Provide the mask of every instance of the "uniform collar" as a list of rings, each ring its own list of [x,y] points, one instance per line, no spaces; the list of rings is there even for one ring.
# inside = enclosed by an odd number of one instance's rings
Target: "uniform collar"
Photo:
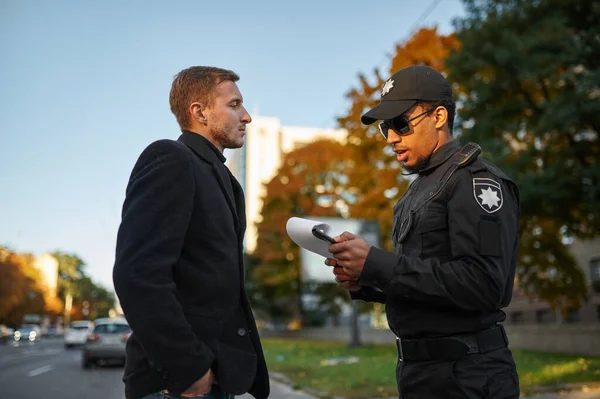
[[[429,160],[422,169],[418,171],[419,175],[427,174],[439,166],[444,163],[450,158],[458,151],[460,150],[460,144],[457,139],[453,139],[439,148],[430,156]]]
[[[200,134],[189,131],[183,130],[181,135],[180,140],[196,149],[205,154],[205,151],[200,150],[202,149],[209,148],[217,156],[218,160],[225,164],[226,159],[219,149],[209,140]]]

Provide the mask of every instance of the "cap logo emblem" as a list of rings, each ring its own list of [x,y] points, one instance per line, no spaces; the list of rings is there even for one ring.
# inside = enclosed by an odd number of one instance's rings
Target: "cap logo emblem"
[[[394,81],[391,79],[389,79],[383,86],[381,95],[383,96],[387,94],[392,89],[394,85]]]

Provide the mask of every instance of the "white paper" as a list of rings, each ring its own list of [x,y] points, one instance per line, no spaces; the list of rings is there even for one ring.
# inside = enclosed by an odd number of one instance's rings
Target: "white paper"
[[[312,232],[313,227],[317,226],[325,233],[331,236],[333,236],[330,232],[331,228],[328,224],[314,220],[295,217],[293,217],[288,220],[286,227],[287,233],[294,242],[301,247],[327,258],[334,258],[328,250],[330,243],[314,236]]]

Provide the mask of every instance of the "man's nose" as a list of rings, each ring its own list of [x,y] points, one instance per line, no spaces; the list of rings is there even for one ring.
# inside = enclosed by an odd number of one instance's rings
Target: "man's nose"
[[[252,119],[250,115],[244,107],[242,107],[243,109],[243,114],[241,120],[242,121],[246,123],[251,123]]]

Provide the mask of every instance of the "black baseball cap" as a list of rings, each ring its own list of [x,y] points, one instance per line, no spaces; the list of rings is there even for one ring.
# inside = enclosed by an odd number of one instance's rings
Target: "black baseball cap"
[[[404,68],[398,71],[387,80],[382,89],[380,103],[360,117],[362,122],[365,126],[379,120],[389,120],[401,115],[409,109],[419,101],[437,101],[447,99],[452,99],[452,90],[449,84],[442,74],[433,68],[423,65],[416,65]]]

